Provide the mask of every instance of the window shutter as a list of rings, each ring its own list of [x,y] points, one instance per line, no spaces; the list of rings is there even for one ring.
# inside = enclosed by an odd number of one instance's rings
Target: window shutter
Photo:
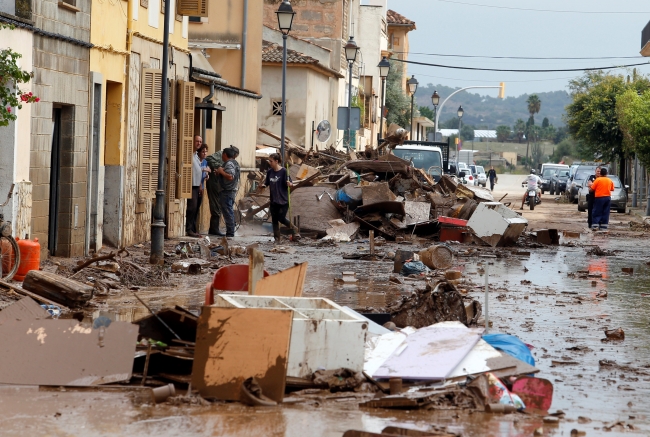
[[[178,121],[172,118],[168,146],[168,155],[169,159],[168,162],[167,185],[167,199],[171,201],[177,198],[177,155],[178,133]]]
[[[178,172],[180,176],[178,183],[179,198],[192,198],[192,162],[194,150],[193,147],[194,131],[194,106],[195,84],[192,82],[179,81],[179,117],[180,125],[178,128],[178,153],[177,157],[178,163]]]
[[[147,69],[143,69],[142,75],[141,100],[141,129],[140,166],[140,174],[139,197],[143,198],[148,197],[154,197],[157,186],[160,128],[161,106],[161,94],[162,70]]]
[[[208,17],[208,0],[177,0],[176,4],[177,6],[177,14],[185,16]]]

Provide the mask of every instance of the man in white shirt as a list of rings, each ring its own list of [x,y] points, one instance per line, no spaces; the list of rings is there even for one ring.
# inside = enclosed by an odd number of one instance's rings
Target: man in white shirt
[[[522,204],[520,209],[523,210],[523,206],[530,190],[535,190],[537,194],[540,198],[541,203],[541,191],[539,188],[539,184],[543,183],[542,182],[540,177],[536,175],[536,171],[532,168],[530,175],[528,175],[527,179],[521,183],[527,183],[527,188],[522,199]]]
[[[187,200],[186,219],[186,235],[192,237],[200,238],[201,236],[197,233],[196,224],[196,219],[198,211],[199,189],[201,184],[202,176],[201,162],[197,154],[198,149],[200,149],[202,145],[202,137],[197,134],[194,138],[194,151],[192,161],[192,198]]]

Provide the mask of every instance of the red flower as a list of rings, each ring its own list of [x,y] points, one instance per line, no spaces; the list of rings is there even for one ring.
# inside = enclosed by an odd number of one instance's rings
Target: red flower
[[[6,110],[7,108],[7,112],[11,113],[11,107],[7,107]]]
[[[39,102],[40,100],[40,98],[36,97],[35,100],[35,102]]]

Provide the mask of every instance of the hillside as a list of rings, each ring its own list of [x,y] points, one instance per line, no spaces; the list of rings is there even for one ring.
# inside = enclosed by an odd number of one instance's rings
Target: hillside
[[[525,121],[529,118],[526,101],[529,95],[525,94],[517,97],[507,97],[507,82],[506,85],[506,98],[502,100],[496,97],[498,90],[475,90],[485,94],[490,93],[493,97],[470,92],[473,90],[461,92],[451,98],[445,105],[439,118],[441,122],[456,116],[458,106],[462,105],[464,110],[463,123],[495,129],[499,125],[506,125],[512,127],[518,118]],[[565,91],[548,92],[536,93],[541,101],[541,112],[535,116],[536,124],[541,125],[543,118],[548,117],[551,124],[557,127],[565,125],[562,118],[565,106],[571,102],[569,94]],[[432,107],[431,96],[436,89],[441,97],[441,102],[458,88],[430,84],[426,86],[420,85],[416,93],[416,105]]]

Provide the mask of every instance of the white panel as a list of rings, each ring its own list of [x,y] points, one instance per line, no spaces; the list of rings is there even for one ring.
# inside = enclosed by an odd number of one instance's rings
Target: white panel
[[[173,34],[175,30],[175,13],[176,9],[175,0],[171,0],[170,9],[171,12],[169,18],[168,16],[169,24],[169,34]]]
[[[183,16],[182,21],[182,38],[187,39],[188,37],[188,29],[189,17],[185,16]]]
[[[131,0],[132,16],[134,18],[132,19],[137,21],[139,18],[140,1],[138,0]]]
[[[158,28],[159,26],[159,19],[161,7],[161,0],[149,0],[148,9],[148,23],[151,27]]]

